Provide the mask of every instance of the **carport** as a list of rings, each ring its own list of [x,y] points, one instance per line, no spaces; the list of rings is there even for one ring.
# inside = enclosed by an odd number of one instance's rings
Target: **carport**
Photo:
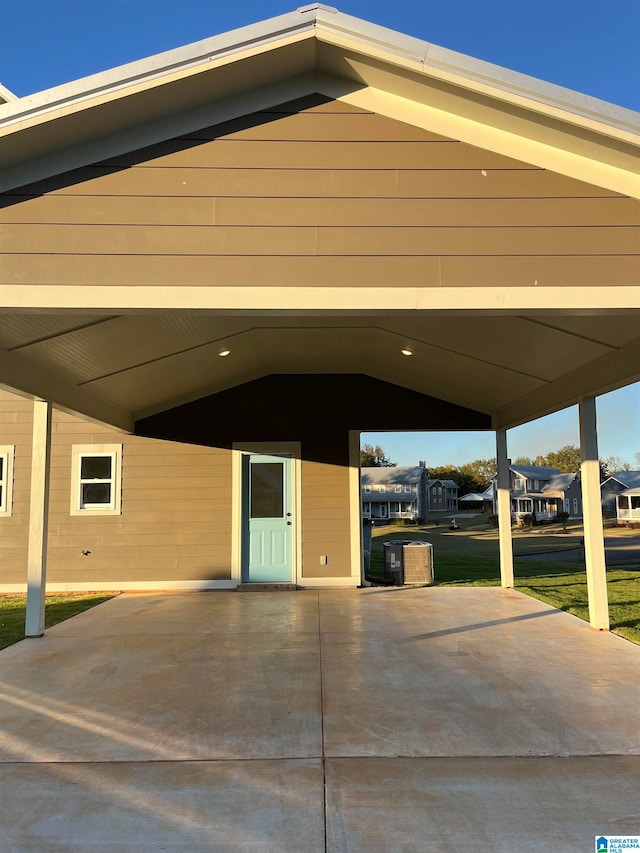
[[[491,429],[496,433],[502,586],[513,586],[506,430],[569,405],[579,404],[586,563],[592,628],[607,630],[608,619],[597,444],[595,397],[640,379],[640,304],[638,286],[638,115],[351,18],[321,6],[314,6],[0,106],[2,217],[0,382],[34,400],[28,587],[28,636],[43,634],[51,405],[130,433],[250,451],[288,441],[302,461],[310,458],[347,471],[351,577],[357,579],[361,556],[358,432],[388,429]],[[349,406],[371,382],[386,383],[398,407]],[[234,555],[242,549],[234,518]]]

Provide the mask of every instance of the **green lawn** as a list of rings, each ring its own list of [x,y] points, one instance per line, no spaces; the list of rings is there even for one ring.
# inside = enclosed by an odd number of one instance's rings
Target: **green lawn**
[[[46,596],[45,609],[45,627],[50,627],[113,597],[115,593],[99,593],[95,594],[58,594]],[[0,595],[0,650],[24,638],[26,602],[26,595],[21,594]]]
[[[457,514],[456,519],[462,530],[454,532],[448,530],[449,520],[442,519],[438,525],[431,524],[420,527],[405,527],[390,526],[374,528],[371,557],[371,576],[382,578],[383,573],[383,542],[400,539],[428,541],[434,545],[435,583],[440,585],[492,586],[500,583],[497,530],[488,530],[486,517],[466,518]],[[568,534],[563,533],[561,525],[535,528],[531,531],[513,529],[515,563],[515,587],[520,591],[588,621],[588,604],[584,565],[535,559],[516,559],[519,555],[578,548],[583,528],[570,524]],[[612,631],[640,645],[640,564],[619,564],[607,570],[610,618]],[[622,536],[631,535],[626,531],[614,528],[605,532],[607,536]]]

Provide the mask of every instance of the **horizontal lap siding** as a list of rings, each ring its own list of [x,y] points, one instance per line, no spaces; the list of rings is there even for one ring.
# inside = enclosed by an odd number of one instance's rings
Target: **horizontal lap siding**
[[[350,556],[349,472],[347,467],[304,460],[302,467],[302,580],[314,578],[329,578],[349,576],[351,571]],[[322,555],[328,557],[326,565],[320,563]]]
[[[7,206],[0,209],[2,261],[0,281],[10,284],[105,285],[279,286],[293,282],[309,286],[443,286],[484,286],[637,284],[638,277],[637,244],[640,205],[631,199],[456,141],[451,140],[335,102],[288,114],[283,106],[94,165],[4,198]]]
[[[54,410],[49,523],[48,581],[56,583],[98,583],[139,582],[229,579],[231,562],[231,452],[123,435]],[[27,537],[28,533],[32,403],[0,390],[0,444],[16,444],[14,512],[10,519],[0,519],[0,583],[26,583]],[[122,444],[122,511],[120,516],[70,516],[71,455],[74,444]],[[82,557],[82,551],[90,551],[90,556]]]
[[[33,402],[0,389],[0,445],[14,446],[13,495],[11,516],[0,517],[0,582],[18,582],[26,584],[26,558],[28,541],[31,467],[32,424]]]

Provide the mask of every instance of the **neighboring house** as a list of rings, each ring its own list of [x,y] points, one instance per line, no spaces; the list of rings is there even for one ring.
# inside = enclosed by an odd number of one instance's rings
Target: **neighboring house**
[[[361,469],[362,512],[364,516],[374,519],[404,519],[411,520],[426,519],[426,473],[424,466],[397,466],[395,467],[365,467]]]
[[[617,516],[617,496],[631,489],[632,490],[640,487],[640,471],[620,471],[610,476],[601,484],[602,510],[604,517],[613,518]]]
[[[628,489],[616,496],[616,514],[618,526],[633,527],[640,527],[640,486]]]
[[[459,498],[459,507],[461,511],[487,511],[492,512],[494,499],[493,488],[493,483],[483,492],[469,493],[464,495]]]
[[[560,512],[566,512],[572,517],[582,517],[582,498],[579,477],[574,473],[564,474],[552,467],[511,465],[510,470],[510,495],[512,516],[517,520],[528,514],[535,513],[538,520],[555,518]],[[497,513],[497,493],[495,487],[497,477],[493,477],[494,487],[494,513]]]
[[[458,495],[459,487],[454,481],[441,479],[429,479],[427,484],[428,504],[428,510],[433,511],[443,510],[445,511],[449,510],[458,511]]]

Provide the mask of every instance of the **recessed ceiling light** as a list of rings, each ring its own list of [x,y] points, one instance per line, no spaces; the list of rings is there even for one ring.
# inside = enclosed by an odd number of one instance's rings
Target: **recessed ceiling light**
[[[406,347],[401,350],[401,353],[405,356],[412,356],[413,352],[410,348]]]
[[[229,355],[231,351],[228,349],[223,349],[219,352],[219,356],[221,357],[225,357]]]

